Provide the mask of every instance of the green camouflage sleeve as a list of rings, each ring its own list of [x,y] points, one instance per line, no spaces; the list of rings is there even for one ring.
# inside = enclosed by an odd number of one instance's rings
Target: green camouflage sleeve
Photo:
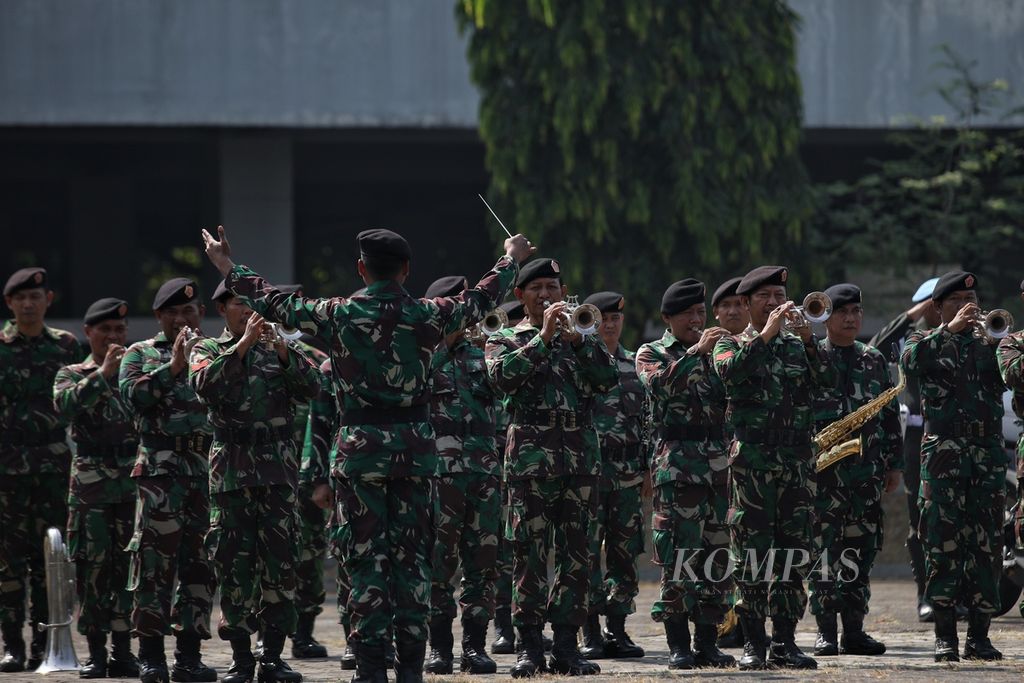
[[[811,381],[814,385],[820,388],[831,388],[835,386],[838,380],[838,376],[831,362],[830,354],[821,352],[814,337],[812,337],[812,344],[804,344]]]
[[[513,394],[536,372],[546,370],[550,363],[551,349],[538,334],[521,347],[516,348],[512,330],[508,329],[488,339],[486,351],[488,374],[492,384],[500,393],[507,395]]]
[[[615,360],[607,351],[597,335],[588,335],[583,338],[583,343],[574,349],[577,358],[580,362],[583,378],[593,393],[606,393],[618,384],[618,373]]]
[[[54,383],[54,405],[57,411],[70,422],[76,415],[93,408],[110,397],[114,389],[98,370],[87,376],[72,370],[71,366],[65,366],[58,371]]]
[[[119,390],[124,401],[135,410],[149,408],[158,404],[164,395],[171,392],[174,383],[170,362],[164,363],[151,372],[147,373],[143,371],[144,363],[144,348],[132,345],[127,351],[122,359],[119,372]]]
[[[325,383],[314,398],[310,402],[310,407],[302,453],[299,480],[303,483],[317,485],[329,482],[331,469],[330,452],[336,430],[338,414],[337,405],[330,383]],[[325,367],[329,367],[329,360],[321,366],[321,371]]]
[[[188,379],[190,384],[200,398],[209,405],[214,405],[238,402],[241,398],[247,381],[246,370],[242,357],[237,351],[237,343],[223,349],[216,339],[208,339],[199,342],[191,352]]]
[[[713,349],[713,362],[715,370],[721,379],[727,383],[739,383],[754,375],[766,365],[769,352],[766,344],[760,335],[756,334],[750,340],[742,340],[738,337],[726,335],[720,338]]]
[[[903,470],[905,465],[902,432],[900,423],[899,404],[898,400],[894,399],[887,404],[882,410],[879,417],[880,429],[880,452],[886,471]],[[882,392],[886,391],[893,387],[892,379],[889,373],[887,361],[882,353],[877,352],[884,357],[880,360],[878,378]]]
[[[943,345],[949,341],[951,336],[945,325],[941,325],[930,332],[914,331],[909,335],[900,358],[901,365],[906,375],[912,377],[922,377],[927,375],[932,369],[938,365]]]
[[[657,353],[651,345],[644,344],[639,350],[636,357],[636,365],[639,379],[651,397],[656,401],[664,401],[668,398],[687,391],[689,377],[694,368],[700,363],[700,356],[695,354],[685,354],[677,360],[671,361]]]
[[[1013,408],[1018,417],[1024,417],[1024,333],[1019,332],[1006,336],[1000,343],[997,349],[997,357],[1000,374],[1007,387],[1013,391]]]
[[[305,354],[293,345],[288,345],[288,351],[289,361],[283,372],[286,386],[291,396],[295,399],[306,401],[316,398],[322,384],[322,375],[313,361]]]

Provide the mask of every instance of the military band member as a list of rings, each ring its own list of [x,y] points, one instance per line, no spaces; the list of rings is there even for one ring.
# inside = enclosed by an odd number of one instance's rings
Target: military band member
[[[404,238],[388,230],[365,230],[356,238],[361,255],[356,267],[367,286],[365,294],[350,298],[306,299],[281,293],[247,267],[234,265],[223,228],[219,228],[219,241],[203,230],[207,255],[226,279],[228,288],[268,319],[315,334],[330,345],[336,394],[342,402],[342,420],[334,469],[339,519],[350,530],[346,561],[352,583],[349,606],[357,665],[356,681],[381,681],[386,676],[384,658],[392,624],[396,641],[398,681],[422,681],[429,602],[434,477],[437,466],[434,435],[429,422],[427,381],[431,354],[444,337],[483,318],[505,294],[518,271],[517,263],[533,249],[521,235],[506,240],[506,254],[476,286],[457,297],[428,300],[413,299],[402,286],[409,273],[411,250]]]
[[[827,357],[820,353],[810,327],[786,295],[787,268],[776,266],[762,266],[745,275],[736,292],[747,298],[752,322],[741,335],[720,337],[714,351],[714,367],[725,384],[728,400],[727,419],[736,434],[729,457],[732,488],[730,519],[733,552],[739,564],[736,577],[742,597],[736,608],[745,632],[744,656],[739,660],[740,669],[758,669],[770,664],[792,668],[816,668],[816,661],[802,652],[795,642],[795,627],[808,605],[803,580],[811,565],[798,562],[811,550],[815,487],[811,432],[813,426],[812,395],[835,382]],[[772,636],[769,651],[763,619],[772,617]],[[792,556],[795,564],[787,577],[783,567],[786,556]],[[763,566],[772,548],[777,551],[775,565]],[[783,323],[789,318],[796,331],[784,330]]]
[[[814,654],[822,656],[839,654],[882,655],[886,646],[864,632],[863,621],[868,611],[870,595],[869,576],[881,543],[883,524],[881,493],[894,491],[899,484],[902,465],[899,413],[895,399],[860,429],[861,451],[838,462],[818,474],[815,525],[815,564],[829,569],[827,577],[819,570],[810,595],[810,607],[817,620],[818,634]],[[822,389],[814,395],[814,417],[818,431],[854,412],[892,386],[886,359],[880,351],[858,341],[864,314],[861,292],[857,286],[843,283],[825,290],[832,303],[832,314],[825,323],[827,338],[819,343],[819,353],[829,356],[837,378],[836,386]],[[837,640],[837,613],[841,616],[843,627],[842,641]]]
[[[555,630],[550,665],[553,672],[580,675],[599,673],[600,667],[582,658],[577,646],[578,629],[585,622],[590,565],[589,526],[595,513],[600,457],[592,416],[594,396],[612,389],[618,379],[614,363],[595,336],[582,336],[570,324],[563,301],[566,291],[557,261],[538,257],[523,268],[516,283],[515,296],[523,302],[526,318],[517,325],[489,338],[487,345],[488,371],[495,389],[504,396],[512,418],[506,450],[506,472],[509,500],[509,534],[513,540],[514,556],[513,619],[524,647],[512,669],[512,677],[528,677],[546,671],[542,639],[542,624],[549,621]],[[555,551],[555,580],[548,590],[547,564],[552,532]]]
[[[750,321],[749,305],[745,297],[736,293],[737,288],[743,277],[734,277],[722,283],[714,293],[711,301],[713,314],[719,326],[727,330],[730,335],[739,335],[745,330]]]
[[[1001,548],[1006,461],[1002,448],[1003,384],[996,357],[996,345],[977,338],[979,307],[975,274],[955,270],[940,277],[931,296],[943,322],[932,331],[915,331],[909,337],[900,359],[906,374],[919,379],[925,420],[921,451],[920,496],[922,541],[925,553],[927,577],[924,597],[933,605],[936,661],[959,661],[955,606],[958,600],[966,599],[969,609],[964,658],[990,660],[1001,658],[1001,653],[993,647],[988,635],[991,617],[1000,610]]]
[[[997,357],[1001,375],[1008,389],[1013,390],[1012,406],[1017,419],[1024,419],[1024,330],[1011,333],[998,344]],[[1018,472],[1016,513],[1014,523],[1015,548],[1018,553],[1024,551],[1024,433],[1018,440],[1016,452],[1016,472]],[[1021,281],[1021,300],[1024,301],[1024,281]]]
[[[671,285],[664,293],[661,305],[662,319],[667,328],[661,339],[641,346],[636,356],[637,373],[650,398],[655,448],[651,465],[654,486],[653,527],[654,562],[663,568],[660,593],[652,608],[652,619],[663,623],[670,652],[669,669],[688,669],[698,666],[734,666],[735,658],[720,651],[716,645],[717,628],[731,604],[731,583],[725,581],[729,536],[726,520],[728,505],[727,491],[728,439],[724,423],[725,389],[712,364],[711,351],[728,330],[718,327],[706,329],[705,284],[693,279],[685,279]],[[687,553],[690,565],[696,568],[696,581],[684,573],[674,577],[679,552]],[[719,573],[708,577],[703,572],[709,558]],[[695,623],[694,647],[691,651],[689,620]]]
[[[0,328],[0,530],[0,624],[5,652],[0,668],[3,673],[37,669],[43,659],[47,632],[35,629],[36,624],[49,622],[42,544],[49,526],[63,530],[66,523],[70,451],[66,441],[66,420],[53,406],[53,382],[58,369],[81,359],[82,353],[72,333],[45,325],[45,313],[55,297],[47,285],[47,272],[41,268],[24,268],[11,275],[4,287],[5,303],[15,317]],[[29,591],[31,644],[27,662],[23,632],[27,585]]]
[[[643,429],[644,391],[637,377],[634,353],[622,347],[619,341],[623,330],[625,300],[618,292],[604,291],[589,296],[584,303],[596,306],[602,315],[599,335],[605,348],[615,360],[619,381],[609,392],[595,396],[594,422],[599,436],[602,467],[598,490],[597,517],[593,532],[590,588],[587,620],[583,627],[582,655],[588,659],[644,657],[644,650],[633,642],[625,630],[626,616],[635,612],[635,597],[639,593],[637,559],[644,552],[643,505],[642,497],[645,481],[649,484],[647,445]],[[606,632],[601,634],[600,614],[605,614]],[[604,552],[606,572],[602,572],[602,547]]]
[[[210,524],[209,504],[208,453],[212,433],[205,408],[188,382],[187,345],[189,330],[198,331],[204,312],[195,283],[185,277],[166,281],[156,292],[152,308],[161,330],[155,337],[130,345],[122,360],[119,375],[119,389],[124,404],[132,411],[140,445],[132,476],[137,486],[135,529],[128,547],[132,555],[128,587],[133,593],[132,627],[139,640],[140,680],[146,683],[169,680],[164,650],[164,636],[173,632],[176,638],[175,661],[171,674],[175,681],[215,681],[217,673],[201,661],[200,640],[210,638],[210,616],[215,580],[203,543]]]
[[[493,611],[500,514],[500,464],[495,444],[494,394],[488,381],[483,350],[467,339],[463,329],[447,335],[434,354],[430,373],[431,421],[437,441],[438,463],[437,499],[439,507],[433,563],[430,634],[431,654],[425,668],[427,673],[450,674],[453,668],[453,646],[452,623],[460,608],[463,634],[460,670],[472,674],[495,673],[496,665],[486,652],[486,630]],[[464,276],[448,276],[435,281],[426,291],[425,298],[458,296],[468,285]],[[462,578],[458,607],[454,598],[454,578],[461,566]]]
[[[92,353],[84,362],[68,365],[57,372],[53,388],[54,405],[70,423],[76,447],[69,490],[68,553],[76,565],[76,585],[79,608],[77,630],[88,639],[89,657],[79,671],[80,678],[138,677],[138,663],[131,649],[131,593],[127,590],[129,557],[125,550],[131,539],[134,522],[136,487],[130,475],[137,455],[138,438],[130,411],[124,405],[117,390],[117,374],[125,349],[128,307],[125,301],[106,297],[93,303],[84,314],[84,331]],[[111,633],[112,649],[108,662],[106,647],[107,634]]]

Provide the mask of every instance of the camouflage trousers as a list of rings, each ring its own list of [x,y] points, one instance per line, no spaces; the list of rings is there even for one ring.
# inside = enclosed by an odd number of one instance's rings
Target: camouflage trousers
[[[920,449],[923,432],[922,427],[907,427],[904,439],[904,486],[906,493],[909,524],[906,545],[910,559],[912,572],[918,588],[918,593],[922,596],[925,580],[925,562],[921,539],[918,534],[920,523],[919,490],[920,486]]]
[[[299,485],[296,510],[298,529],[298,558],[295,570],[295,609],[300,614],[319,614],[326,597],[324,586],[324,560],[328,542],[328,533],[327,529],[328,511],[319,508],[312,500],[312,487],[307,485]]]
[[[435,529],[436,539],[434,548],[431,599],[431,616],[455,619],[457,611],[454,595],[454,578],[461,564],[462,571],[461,590],[458,603],[464,622],[487,622],[493,617],[500,514],[500,493],[499,478],[495,475],[468,472],[442,475],[437,481],[438,516]]]
[[[401,643],[413,643],[426,640],[430,601],[431,557],[434,544],[435,496],[435,479],[428,477],[387,478],[374,475],[336,479],[339,524],[347,526],[348,534],[341,547],[345,567],[351,583],[348,605],[352,642],[381,647],[389,642],[389,629],[393,628],[395,637]]]
[[[921,525],[919,533],[924,546],[927,576],[924,595],[934,607],[953,607],[959,600],[983,613],[997,613],[1000,608],[999,580],[1001,575],[1002,533],[1004,509],[1006,457],[998,443],[983,446],[972,443],[966,439],[946,439],[927,434],[922,442],[921,463]]]
[[[131,626],[132,594],[127,589],[130,558],[126,550],[132,537],[135,508],[135,499],[113,503],[99,503],[95,504],[71,503],[69,512],[67,544],[70,557],[75,562],[76,585],[79,608],[77,631],[82,634],[130,631]]]
[[[43,555],[43,543],[48,527],[56,527],[63,532],[67,519],[67,502],[69,474],[0,475],[0,623],[24,624],[25,619],[26,587],[31,596],[30,624],[49,622]]]
[[[128,589],[134,592],[132,618],[133,634],[140,637],[167,635],[172,631],[193,633],[205,639],[210,637],[210,617],[215,578],[204,548],[204,541],[210,522],[208,479],[196,477],[153,476],[137,478],[138,496],[135,513],[135,530],[128,548],[131,554]]]
[[[620,475],[614,478],[602,476],[591,537],[591,570],[588,608],[589,614],[628,615],[636,611],[634,599],[639,592],[637,559],[644,551],[643,503],[641,494],[645,472]],[[602,547],[605,561],[606,572],[602,572]]]
[[[500,484],[501,516],[499,523],[501,524],[498,542],[498,552],[496,564],[495,599],[495,609],[506,608],[511,608],[512,600],[513,572],[513,548],[511,540],[506,537],[504,531],[508,523],[508,496],[506,483],[503,478]]]
[[[814,528],[814,570],[810,599],[811,612],[816,615],[849,610],[867,614],[871,594],[869,576],[882,543],[883,517],[881,502],[884,475],[881,463],[873,462],[864,463],[850,457],[818,474]]]
[[[213,494],[209,531],[206,537],[206,547],[216,572],[220,594],[221,617],[218,626],[218,635],[225,640],[247,635],[270,626],[286,634],[293,633],[296,625],[295,594],[295,564],[296,546],[294,537],[296,493],[288,484],[250,487]]]
[[[346,567],[343,549],[348,547],[350,535],[347,524],[343,525],[338,522],[336,508],[330,512],[328,525],[329,549],[337,564],[336,579],[336,596],[338,615],[338,623],[346,627],[350,627],[350,621],[348,613],[348,602],[351,589],[351,584]]]
[[[662,567],[660,595],[652,606],[651,619],[660,622],[675,616],[687,616],[696,623],[720,624],[733,601],[734,582],[728,576],[729,554],[729,531],[726,523],[728,500],[724,486],[669,481],[655,487],[652,518],[653,562]],[[680,563],[687,563],[693,570],[693,577]]]
[[[598,492],[598,476],[571,475],[539,479],[514,480],[508,483],[509,503],[509,527],[507,532],[513,543],[513,620],[515,625],[542,624],[582,626],[586,620],[590,573],[590,528],[595,515]],[[549,590],[547,573],[549,553],[553,542],[554,548],[554,581]]]
[[[778,616],[799,620],[806,611],[808,601],[803,582],[811,568],[810,557],[812,546],[812,522],[816,491],[813,467],[808,464],[787,461],[788,454],[779,457],[785,464],[781,470],[757,470],[735,465],[731,465],[732,494],[729,520],[732,554],[737,566],[734,574],[740,594],[736,609],[759,617]],[[787,573],[787,560],[793,561]]]

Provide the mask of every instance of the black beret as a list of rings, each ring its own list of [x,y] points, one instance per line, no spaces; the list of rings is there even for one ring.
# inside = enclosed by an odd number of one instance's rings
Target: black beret
[[[976,289],[977,279],[973,273],[962,271],[950,271],[941,276],[936,284],[932,293],[932,299],[935,301],[940,301],[953,292],[967,290],[972,290]]]
[[[119,320],[123,319],[127,316],[128,308],[126,301],[115,298],[103,298],[90,305],[85,313],[84,320],[84,325],[93,325],[106,320]]]
[[[463,276],[445,276],[434,281],[427,289],[425,293],[425,298],[431,298],[457,296],[466,289],[466,278]]]
[[[379,261],[407,261],[411,259],[411,251],[407,242],[401,235],[386,229],[373,229],[360,232],[357,236],[357,243],[362,258],[368,258]]]
[[[287,294],[295,294],[304,289],[303,285],[300,283],[293,284],[276,285],[276,289],[281,292]]]
[[[537,258],[532,260],[520,269],[519,277],[516,282],[516,287],[522,288],[530,282],[539,278],[557,278],[561,279],[561,270],[558,262],[553,259],[545,258]]]
[[[510,321],[517,322],[525,316],[524,306],[521,301],[514,300],[512,301],[508,301],[497,306],[508,315]]]
[[[601,313],[608,313],[621,312],[624,308],[624,299],[623,295],[617,292],[609,291],[603,291],[592,294],[585,299],[584,303],[596,306]]]
[[[706,290],[704,283],[692,278],[688,278],[674,283],[667,288],[662,299],[661,310],[663,314],[671,316],[683,311],[696,304],[705,302]]]
[[[197,288],[191,279],[178,277],[167,281],[160,286],[154,298],[152,309],[155,311],[165,307],[186,304],[196,299],[198,295]]]
[[[39,288],[46,288],[46,278],[47,272],[44,268],[32,267],[20,269],[10,276],[5,285],[3,294],[8,297],[21,290]]]
[[[229,297],[234,296],[233,292],[226,287],[226,281],[222,280],[218,285],[211,298],[215,302],[221,301]]]
[[[833,311],[837,310],[844,305],[854,303],[862,303],[862,294],[860,288],[853,284],[849,283],[843,283],[830,286],[824,292],[831,301]]]
[[[742,295],[749,295],[761,287],[766,286],[785,286],[788,276],[788,272],[787,268],[783,266],[768,265],[756,268],[745,275],[740,282],[737,287],[736,293]]]
[[[735,277],[726,281],[719,286],[714,293],[711,300],[712,309],[718,305],[723,299],[737,295],[737,288],[742,280],[742,277]]]

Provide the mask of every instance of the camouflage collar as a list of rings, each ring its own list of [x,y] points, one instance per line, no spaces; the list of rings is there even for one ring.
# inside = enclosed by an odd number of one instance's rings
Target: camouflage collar
[[[662,344],[666,348],[670,348],[673,344],[681,343],[673,334],[667,327],[661,339]]]
[[[539,331],[539,329],[530,322],[529,317],[524,317],[517,325],[512,328],[514,332],[520,332],[524,331],[533,330]]]
[[[235,338],[227,327],[225,327],[222,333],[216,340],[219,344],[223,345],[227,345],[233,342]]]
[[[0,330],[0,339],[6,343],[12,343],[18,338],[27,339],[18,329],[14,319],[9,319],[5,324],[2,330]],[[40,336],[45,336],[55,341],[61,339],[54,329],[44,324],[42,332]]]
[[[367,296],[378,296],[385,295],[381,298],[406,297],[410,296],[403,286],[396,281],[392,280],[379,280],[367,286],[365,292]]]
[[[91,351],[87,358],[79,364],[79,367],[84,370],[90,369],[95,367],[99,367],[101,364],[96,361],[93,356]]]
[[[159,331],[152,339],[153,345],[165,345],[171,343],[163,331]]]

